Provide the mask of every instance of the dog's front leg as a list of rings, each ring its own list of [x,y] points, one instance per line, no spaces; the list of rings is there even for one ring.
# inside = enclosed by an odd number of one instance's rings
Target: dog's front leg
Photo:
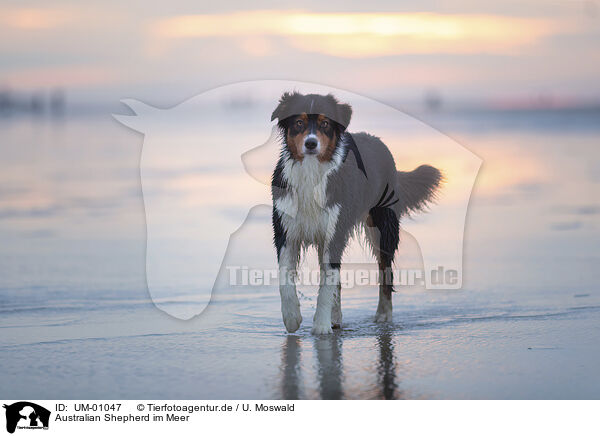
[[[341,328],[342,321],[341,302],[341,287],[339,284],[337,288],[334,293],[331,318],[332,316],[332,328],[337,329]],[[326,267],[323,261],[323,251],[321,247],[319,247],[318,252],[320,267],[320,271],[321,277],[325,277],[327,273],[326,272]]]
[[[302,320],[300,309],[300,304],[297,296],[295,280],[296,276],[296,269],[299,257],[299,248],[297,244],[292,243],[288,243],[282,247],[279,258],[279,278],[280,286],[281,306],[283,321],[288,332],[292,333],[299,329]]]
[[[321,269],[322,274],[320,287],[317,300],[317,306],[313,321],[312,334],[332,334],[332,311],[334,304],[336,293],[340,285],[340,263],[330,263],[329,253],[326,249],[323,255]]]

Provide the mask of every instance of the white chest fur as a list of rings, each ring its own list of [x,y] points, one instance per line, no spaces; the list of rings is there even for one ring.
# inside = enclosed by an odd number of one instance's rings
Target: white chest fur
[[[285,162],[282,174],[288,185],[288,193],[275,201],[275,206],[281,214],[282,224],[286,231],[286,237],[303,245],[328,243],[333,235],[339,214],[340,207],[336,204],[327,207],[327,186],[329,175],[337,169],[337,162],[320,162],[314,156],[306,156],[300,163],[291,159]]]

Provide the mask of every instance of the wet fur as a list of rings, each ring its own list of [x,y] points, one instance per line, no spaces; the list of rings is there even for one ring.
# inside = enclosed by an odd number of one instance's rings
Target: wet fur
[[[434,199],[442,180],[440,171],[425,164],[410,172],[396,171],[391,153],[378,138],[362,133],[356,134],[356,138],[376,146],[370,156],[371,164],[379,162],[380,168],[371,168],[375,173],[370,180],[353,136],[346,132],[353,111],[349,105],[341,103],[332,95],[284,93],[272,115],[272,119],[277,119],[282,141],[281,154],[272,178],[274,240],[280,269],[280,286],[283,319],[287,330],[291,332],[298,330],[302,320],[294,282],[289,281],[297,266],[302,248],[317,246],[322,278],[312,330],[315,334],[330,334],[333,326],[341,326],[341,287],[339,281],[341,258],[348,240],[358,227],[364,228],[366,238],[379,264],[380,276],[380,290],[376,321],[391,321],[393,282],[391,267],[399,242],[399,223],[402,216],[421,211]],[[345,163],[351,148],[355,155],[354,161],[361,171],[351,177],[364,177],[365,183],[375,183],[379,173],[389,175],[375,196],[359,199],[369,205],[364,211],[351,207],[328,196],[328,185],[335,177]],[[333,284],[326,283],[323,277],[333,278]]]

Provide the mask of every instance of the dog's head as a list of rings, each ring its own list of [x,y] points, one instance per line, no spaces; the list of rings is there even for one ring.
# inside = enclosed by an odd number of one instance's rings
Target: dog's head
[[[351,105],[340,103],[332,94],[324,95],[312,94],[304,95],[297,92],[290,93],[286,92],[282,96],[277,107],[273,112],[271,120],[278,119],[278,123],[285,145],[294,159],[300,161],[306,156],[314,156],[323,162],[331,159],[337,147],[339,139],[349,124],[352,113]]]

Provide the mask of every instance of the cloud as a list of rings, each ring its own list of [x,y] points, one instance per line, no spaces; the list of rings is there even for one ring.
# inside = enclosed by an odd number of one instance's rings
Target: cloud
[[[20,69],[12,73],[7,81],[12,86],[19,88],[26,88],[63,86],[71,88],[102,84],[109,84],[119,81],[119,73],[115,68],[95,65],[64,65],[60,66],[49,66]]]
[[[563,222],[552,224],[551,227],[552,230],[561,231],[577,230],[581,228],[583,224],[579,221],[570,221],[568,222]]]
[[[60,8],[3,8],[0,18],[0,23],[4,26],[17,29],[26,30],[39,30],[52,29],[61,26],[74,19],[74,14],[68,10]]]
[[[597,215],[600,211],[600,207],[599,207],[595,205],[586,205],[579,207],[575,208],[573,212],[578,215]]]
[[[308,52],[313,52],[335,56],[353,58],[423,53],[509,53],[514,49],[534,44],[543,38],[565,29],[564,22],[560,27],[557,21],[547,18],[514,17],[485,14],[442,14],[421,12],[405,13],[311,13],[299,11],[266,10],[262,11],[246,11],[217,14],[181,15],[159,20],[153,26],[154,36],[164,39],[223,37],[250,37],[285,36],[293,47]],[[262,54],[265,50],[261,50],[257,53]],[[261,44],[266,45],[263,38]]]

